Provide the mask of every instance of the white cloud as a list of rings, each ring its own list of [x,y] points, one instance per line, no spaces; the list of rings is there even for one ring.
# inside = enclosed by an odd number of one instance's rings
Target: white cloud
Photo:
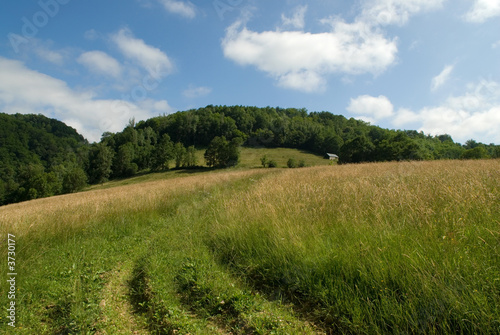
[[[492,44],[492,48],[495,49],[499,48],[500,46],[500,40],[497,41]]]
[[[479,83],[468,85],[466,93],[460,96],[454,96],[447,99],[444,103],[439,106],[426,107],[418,111],[413,111],[406,109],[399,110],[393,121],[394,126],[401,127],[407,125],[419,125],[420,130],[433,135],[444,134],[450,134],[456,140],[463,143],[467,140],[473,138],[479,141],[490,143],[500,143],[500,84],[492,81],[481,81]]]
[[[321,74],[315,71],[304,70],[302,71],[294,71],[280,75],[278,79],[278,84],[283,87],[300,91],[309,92],[320,92],[324,91],[326,85],[326,81],[321,75]]]
[[[396,126],[397,127],[402,127],[405,125],[412,124],[416,124],[421,121],[419,115],[410,109],[405,108],[401,108],[396,112],[393,119],[392,120],[392,124]]]
[[[60,65],[64,64],[64,57],[62,53],[44,48],[39,48],[34,51],[38,54],[36,55],[40,56],[43,59],[55,64]]]
[[[156,115],[163,114],[169,114],[173,112],[174,111],[172,107],[170,106],[166,100],[159,100],[161,101],[150,99],[144,99],[144,100],[137,102],[137,104],[141,109],[146,110]]]
[[[477,23],[482,23],[495,16],[500,16],[500,0],[475,0],[473,6],[470,10],[465,16],[465,19],[470,22]]]
[[[168,56],[159,49],[146,44],[143,40],[135,38],[129,29],[124,28],[112,36],[112,40],[126,57],[135,61],[147,71],[154,79],[159,79],[169,74],[173,71],[173,65]]]
[[[308,7],[307,5],[303,6],[300,6],[296,8],[294,13],[291,17],[287,17],[283,14],[282,13],[282,18],[283,26],[290,26],[293,28],[301,30],[305,27],[305,15],[307,11]]]
[[[167,11],[171,13],[180,15],[184,17],[192,19],[196,16],[195,5],[188,1],[166,0],[160,0],[161,3]]]
[[[449,134],[458,142],[463,143],[471,138],[488,143],[500,143],[500,136],[498,130],[500,127],[500,105],[483,111],[474,113],[463,110],[456,110],[446,106],[426,108],[416,112],[405,115],[422,125],[419,130],[434,135]],[[403,125],[407,123],[401,117],[394,125]]]
[[[40,57],[52,63],[60,65],[64,62],[64,56],[57,52],[45,49],[40,49],[36,50],[36,52]]]
[[[319,33],[315,34],[297,31],[266,31],[261,33],[252,31],[242,26],[242,22],[237,22],[228,28],[227,32],[222,44],[225,57],[234,61],[241,65],[252,65],[274,77],[282,87],[311,92],[324,89],[326,75],[335,73],[350,74],[359,74],[368,73],[377,74],[383,71],[395,61],[397,49],[395,40],[389,40],[361,22],[349,24],[339,20],[327,20],[332,27],[331,32]]]
[[[434,10],[441,8],[443,4],[446,0],[371,0],[366,3],[361,15],[361,19],[376,25],[389,25],[393,24],[402,25],[406,23],[412,15],[427,11]]]
[[[195,87],[191,86],[183,92],[183,94],[186,98],[193,99],[206,96],[212,92],[212,89],[208,87]]]
[[[77,58],[77,62],[85,66],[93,72],[98,74],[110,76],[116,78],[120,77],[122,70],[121,66],[117,60],[105,53],[100,51],[90,51],[82,54]]]
[[[431,88],[432,91],[435,91],[444,85],[449,79],[451,74],[454,69],[454,65],[447,65],[442,71],[441,73],[432,79]]]
[[[367,95],[363,95],[351,100],[350,103],[346,110],[354,114],[364,116],[364,118],[369,118],[371,124],[375,121],[385,118],[390,117],[394,114],[394,109],[393,105],[388,98],[382,95],[375,97]]]
[[[243,21],[238,21],[228,28],[222,46],[225,57],[241,65],[254,66],[274,78],[281,87],[308,92],[324,91],[327,81],[327,76],[333,74],[352,75],[369,74],[378,75],[395,63],[398,50],[397,45],[397,38],[388,38],[380,27],[392,24],[405,24],[412,15],[441,8],[445,0],[367,0],[363,4],[358,16],[350,24],[337,16],[321,20],[322,23],[330,26],[332,30],[321,33],[312,33],[300,31],[266,31],[260,32],[248,30]],[[305,25],[305,15],[307,6],[297,8],[292,18],[282,15],[283,26],[301,30]]]
[[[139,119],[146,119],[156,115],[158,111],[168,111],[169,107],[166,101],[155,101],[148,99],[136,104],[120,100],[107,100],[95,99],[93,92],[81,92],[73,90],[63,81],[29,69],[21,62],[0,57],[0,109],[7,113],[39,113],[56,118],[74,127],[90,141],[98,141],[104,131],[120,132],[132,117]]]
[[[23,42],[17,46],[17,51],[21,53],[24,57],[28,56],[35,55],[40,59],[61,66],[63,65],[70,52],[66,49],[55,50],[53,46],[53,41],[49,40],[43,40],[35,38],[26,38],[19,36],[19,37]]]

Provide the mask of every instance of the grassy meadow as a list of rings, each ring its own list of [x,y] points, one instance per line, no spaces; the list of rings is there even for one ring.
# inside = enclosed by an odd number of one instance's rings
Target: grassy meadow
[[[0,332],[8,334],[448,334],[500,334],[500,160],[385,163],[336,166],[319,166],[297,169],[252,169],[252,155],[260,159],[266,149],[247,154],[249,162],[243,168],[197,173],[169,172],[115,185],[73,194],[0,207],[2,269],[6,269],[7,233],[16,235],[16,329],[7,325],[6,312],[0,315]],[[0,306],[8,305],[6,280],[1,280]],[[281,154],[285,165],[291,153]]]
[[[272,160],[276,162],[278,168],[287,168],[287,163],[289,159],[293,159],[297,162],[303,161],[306,166],[317,166],[337,164],[328,160],[321,156],[300,150],[287,148],[257,148],[243,147],[241,150],[240,160],[237,166],[231,169],[244,170],[262,168],[261,158],[265,156],[268,160]],[[137,175],[129,178],[112,180],[106,183],[89,186],[86,190],[94,190],[110,188],[127,185],[169,179],[190,175],[194,175],[202,173],[205,174],[209,168],[204,163],[204,154],[205,150],[196,150],[196,158],[198,166],[192,169],[174,169],[173,162],[170,165],[171,170],[165,172],[147,173]]]

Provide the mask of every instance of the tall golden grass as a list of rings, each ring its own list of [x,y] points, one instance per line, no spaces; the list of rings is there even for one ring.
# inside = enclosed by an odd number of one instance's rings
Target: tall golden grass
[[[280,175],[266,178],[249,192],[226,200],[224,209],[228,217],[235,217],[243,204],[249,218],[267,217],[270,222],[281,222],[285,218],[308,218],[309,223],[318,223],[333,224],[344,221],[358,224],[381,225],[399,225],[395,218],[404,217],[405,222],[417,225],[434,225],[436,219],[441,218],[446,221],[464,219],[472,213],[480,212],[484,216],[498,210],[500,177],[500,160],[485,160],[483,161],[446,161],[363,164],[288,170]]]
[[[313,316],[336,332],[385,333],[401,332],[438,334],[453,331],[461,333],[489,333],[500,325],[498,310],[500,242],[500,160],[478,161],[442,161],[363,164],[288,170],[276,176],[266,176],[249,191],[224,199],[211,242],[214,252],[257,286],[314,307]]]
[[[100,220],[106,217],[135,212],[145,212],[160,209],[171,201],[175,200],[176,195],[192,192],[201,192],[212,186],[261,173],[259,170],[246,171],[219,172],[200,175],[180,177],[174,179],[158,180],[137,184],[121,186],[100,190],[96,190],[41,199],[0,207],[0,233],[11,233],[21,236],[29,234],[40,229],[48,232],[62,228],[66,226],[75,228]]]

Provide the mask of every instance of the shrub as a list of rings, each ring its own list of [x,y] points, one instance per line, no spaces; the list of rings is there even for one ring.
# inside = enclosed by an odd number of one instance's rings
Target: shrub
[[[267,166],[270,168],[275,168],[277,167],[277,163],[273,160],[269,160],[267,163]]]
[[[288,168],[295,168],[297,167],[297,163],[295,159],[291,158],[287,161],[287,164]]]

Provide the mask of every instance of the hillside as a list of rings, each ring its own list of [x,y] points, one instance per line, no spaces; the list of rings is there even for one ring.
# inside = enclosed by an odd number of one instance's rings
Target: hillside
[[[121,133],[104,133],[99,143],[88,144],[75,130],[58,121],[35,115],[11,115],[1,114],[0,121],[2,132],[0,138],[0,205],[78,191],[83,189],[87,184],[98,185],[110,180],[117,180],[153,172],[184,169],[224,168],[238,166],[247,167],[241,149],[247,150],[245,155],[254,155],[270,149],[290,150],[295,149],[322,157],[327,153],[338,154],[340,164],[368,162],[499,158],[500,146],[492,144],[487,145],[470,140],[463,145],[455,143],[449,135],[430,136],[420,132],[384,129],[362,121],[326,112],[308,112],[304,109],[270,107],[210,106],[157,117],[138,122],[131,120]],[[293,157],[279,157],[278,161],[269,160],[270,165],[284,166],[292,158],[290,166],[305,165]],[[320,159],[308,165],[323,164]]]
[[[83,169],[83,158],[87,144],[84,138],[74,129],[59,121],[40,115],[25,115],[19,114],[11,115],[0,113],[0,205],[63,193],[75,191],[81,188],[85,183],[86,178]]]
[[[500,183],[500,160],[495,160],[385,163],[311,167],[302,169],[233,169],[196,174],[178,173],[175,177],[31,201],[0,207],[0,235],[13,234],[16,247],[16,329],[7,325],[10,320],[1,319],[2,331],[8,334],[94,333],[99,334],[376,334],[425,333],[495,334],[500,327],[500,267]],[[7,283],[1,283],[0,304],[8,306]],[[7,255],[7,244],[0,244],[1,255]]]
[[[269,107],[264,108],[237,106],[211,106],[157,117],[136,123],[133,119],[123,131],[115,134],[105,133],[99,145],[94,145],[94,150],[106,158],[107,164],[91,160],[89,175],[91,181],[98,182],[112,178],[134,176],[138,171],[163,170],[173,166],[177,168],[205,165],[205,159],[195,159],[194,153],[196,149],[209,148],[215,141],[241,144],[247,148],[293,148],[322,156],[329,152],[339,155],[341,164],[350,163],[415,160],[500,158],[500,146],[492,144],[487,145],[470,140],[463,145],[455,143],[449,135],[431,136],[415,131],[390,130],[371,125],[365,122],[326,112],[308,112],[304,109]],[[236,158],[231,165],[237,164]]]
[[[242,137],[246,146],[253,146],[296,148],[323,155],[327,152],[339,154],[342,163],[353,163],[377,161],[421,160],[500,157],[500,146],[480,144],[472,139],[463,145],[454,142],[449,135],[432,136],[412,130],[389,130],[358,120],[327,112],[309,112],[304,109],[272,107],[261,108],[248,106],[210,106],[158,117],[140,122],[133,128],[146,134],[149,130],[161,136],[166,133],[174,143],[180,142],[187,146],[205,147],[216,136],[223,136],[227,138]],[[132,130],[127,128],[123,133],[110,136],[108,143],[116,147],[125,143],[127,138],[131,140]],[[136,136],[141,137],[139,132]],[[479,148],[473,151],[468,150]]]
[[[500,147],[493,144],[487,145],[470,140],[464,145],[457,143],[448,135],[431,136],[415,131],[390,130],[371,125],[365,122],[326,112],[315,112],[309,113],[304,109],[270,107],[210,106],[157,117],[136,123],[133,119],[121,133],[104,133],[100,143],[91,145],[87,174],[91,184],[97,184],[111,179],[132,177],[138,173],[163,171],[173,168],[186,168],[203,167],[210,164],[206,156],[200,155],[196,151],[222,145],[228,147],[223,156],[234,157],[218,167],[226,167],[241,164],[242,156],[237,148],[240,144],[247,149],[263,150],[267,148],[296,149],[321,156],[330,153],[338,154],[341,164],[351,163],[388,161],[491,158],[500,157]]]

